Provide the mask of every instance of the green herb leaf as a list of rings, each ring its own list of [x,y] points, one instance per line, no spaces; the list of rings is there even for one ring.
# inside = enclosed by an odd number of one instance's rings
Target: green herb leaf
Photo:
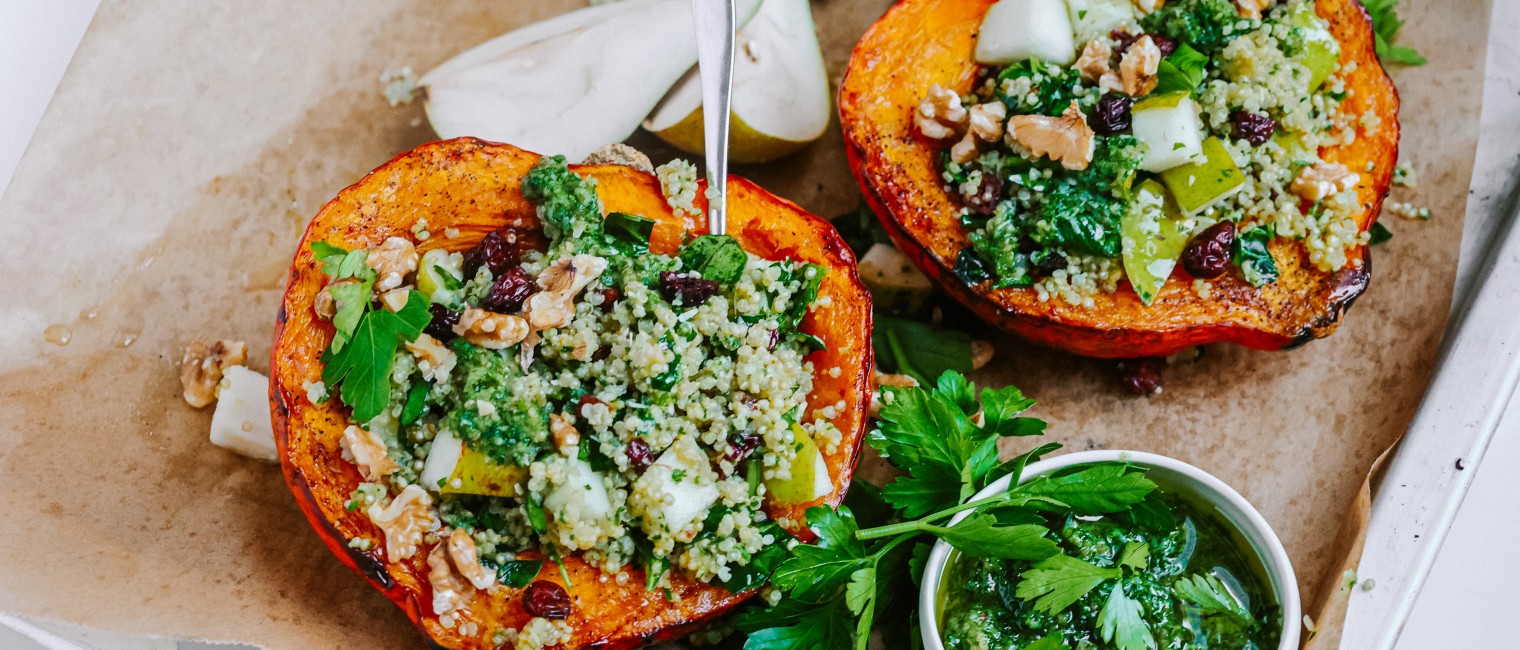
[[[402,411],[399,418],[401,426],[409,426],[415,423],[420,417],[426,405],[426,397],[429,391],[430,385],[424,382],[420,382],[413,385],[408,391]]]
[[[850,512],[845,508],[835,510],[822,506],[815,506],[806,512],[809,524],[820,539],[816,545],[799,545],[792,549],[790,558],[783,562],[772,577],[772,582],[779,588],[792,592],[793,597],[815,601],[846,584],[854,572],[866,566],[865,547],[854,535],[858,529]]]
[[[1234,263],[1240,268],[1243,278],[1254,286],[1262,286],[1276,282],[1279,274],[1278,268],[1268,248],[1268,243],[1276,236],[1274,227],[1269,225],[1250,229],[1240,233],[1235,239]]]
[[[785,541],[790,538],[790,534],[773,521],[767,520],[760,528],[760,535],[770,534],[776,542],[764,547],[749,559],[748,563],[741,566],[730,566],[730,579],[719,581],[721,585],[732,593],[739,593],[761,585],[768,581],[775,570],[788,558],[789,554]]]
[[[1157,485],[1146,477],[1142,468],[1125,463],[1109,462],[1082,467],[1074,471],[1043,476],[1009,490],[1037,508],[1050,508],[1049,502],[1057,502],[1078,515],[1103,515],[1124,511],[1142,501],[1156,489]]]
[[[1178,597],[1196,607],[1206,616],[1213,615],[1223,615],[1231,617],[1244,624],[1250,625],[1254,623],[1251,615],[1229,592],[1222,582],[1217,577],[1207,574],[1195,574],[1183,577],[1173,584],[1173,590]]]
[[[750,632],[744,646],[744,650],[809,650],[849,648],[853,645],[849,611],[842,599],[835,599],[820,606],[797,602],[798,607],[804,610],[796,619],[796,623],[786,627],[770,627]]]
[[[1152,94],[1157,95],[1173,92],[1183,92],[1194,93],[1203,82],[1206,67],[1211,59],[1184,43],[1178,43],[1175,51],[1160,62],[1157,69],[1157,84]]]
[[[1143,570],[1147,568],[1150,551],[1149,545],[1144,542],[1136,541],[1126,543],[1119,560],[1119,564],[1123,566],[1128,566],[1138,570]]]
[[[748,262],[748,255],[736,239],[728,235],[701,235],[681,247],[679,256],[685,269],[698,272],[703,278],[725,284],[733,284],[741,277]]]
[[[614,212],[607,215],[603,225],[606,240],[611,247],[626,255],[647,252],[655,221],[645,217],[619,212]]]
[[[544,564],[543,560],[512,560],[504,563],[497,567],[497,573],[498,581],[505,585],[517,588],[523,588],[530,584],[540,572]]]
[[[1046,426],[1044,421],[1032,418],[1017,417],[1034,405],[1035,401],[1024,396],[1020,390],[1012,385],[999,389],[984,389],[980,396],[984,420],[983,429],[1002,437],[1043,436]]]
[[[1393,234],[1385,225],[1380,222],[1374,222],[1369,231],[1369,244],[1375,246],[1385,243],[1393,238]]]
[[[1130,523],[1147,529],[1153,532],[1164,533],[1175,529],[1178,524],[1177,518],[1170,508],[1161,497],[1159,491],[1152,493],[1140,502],[1134,505],[1128,510],[1114,515],[1118,520]]]
[[[1394,44],[1404,23],[1397,13],[1398,0],[1362,0],[1371,19],[1375,36],[1375,46],[1377,55],[1385,62],[1416,66],[1426,65],[1427,60],[1412,48]]]
[[[1154,650],[1158,647],[1144,618],[1144,611],[1141,603],[1130,598],[1125,594],[1121,583],[1115,582],[1109,597],[1100,611],[1098,621],[1102,637],[1106,642],[1114,643],[1119,650]]]
[[[872,565],[856,570],[851,575],[845,593],[845,601],[850,611],[856,615],[860,615],[873,597],[876,589],[876,567]]]
[[[816,300],[823,281],[827,273],[826,269],[820,265],[808,263],[803,265],[795,272],[800,276],[801,288],[793,295],[793,301],[785,313],[781,315],[780,324],[784,331],[797,331],[808,311]]]
[[[531,497],[522,501],[522,508],[532,529],[539,534],[544,534],[547,530],[547,514],[541,502],[535,497]]]
[[[1061,632],[1053,632],[1037,640],[1025,647],[1024,650],[1066,650],[1068,647]]]
[[[1104,581],[1121,577],[1123,572],[1117,568],[1102,568],[1066,555],[1057,555],[1036,563],[1033,568],[1022,573],[1021,580],[1014,591],[1018,598],[1033,602],[1034,609],[1049,614],[1054,614],[1063,611]]]
[[[1060,554],[1060,548],[1055,541],[1045,536],[1050,532],[1046,526],[1038,524],[1024,524],[1009,526],[999,526],[996,517],[979,511],[952,527],[924,526],[927,531],[943,539],[957,549],[972,556],[1029,561],[1038,561]]]
[[[963,373],[972,371],[972,349],[970,336],[962,332],[942,328],[912,320],[878,315],[874,321],[872,335],[873,346],[878,362],[886,372],[910,375],[922,385],[928,386],[945,371]]]
[[[406,306],[398,312],[372,311],[365,313],[356,327],[352,341],[341,350],[330,349],[324,356],[323,381],[330,386],[338,386],[341,399],[353,409],[353,418],[356,422],[367,423],[382,412],[390,400],[390,377],[396,350],[402,340],[415,340],[432,317],[427,308],[428,301],[419,292],[410,291]]]

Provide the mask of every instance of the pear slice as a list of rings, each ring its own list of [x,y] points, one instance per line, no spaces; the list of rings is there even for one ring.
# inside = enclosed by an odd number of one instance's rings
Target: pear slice
[[[1170,276],[1188,241],[1189,229],[1174,199],[1160,183],[1148,178],[1137,187],[1134,201],[1121,220],[1123,265],[1132,287],[1144,305],[1151,305]]]
[[[625,0],[615,3],[587,7],[512,31],[458,55],[419,79],[430,124],[441,138],[469,136],[510,143],[539,153],[564,155],[577,162],[604,145],[627,139],[666,93],[696,61],[694,24],[689,0]],[[740,17],[750,14],[759,0],[740,0]]]
[[[808,0],[765,0],[754,19],[738,32],[731,111],[730,159],[739,163],[762,163],[790,154],[822,136],[831,116],[828,79]],[[700,78],[693,67],[644,122],[644,128],[681,150],[698,155],[704,154],[703,116]]]
[[[792,427],[796,446],[796,455],[792,462],[790,478],[783,480],[766,480],[767,490],[772,500],[781,504],[793,504],[810,502],[832,492],[833,484],[826,461],[809,434],[795,423]]]
[[[444,493],[469,494],[504,497],[517,497],[520,483],[527,479],[527,470],[522,467],[496,464],[486,455],[471,449],[451,433],[444,429],[434,438],[429,454],[418,481],[424,488]]]

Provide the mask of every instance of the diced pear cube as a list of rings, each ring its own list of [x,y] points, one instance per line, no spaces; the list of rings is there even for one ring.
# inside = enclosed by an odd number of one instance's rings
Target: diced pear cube
[[[1005,65],[1029,59],[1035,59],[1064,66],[1072,64],[1077,58],[1077,46],[1066,0],[999,0],[988,9],[980,26],[975,53],[976,62],[991,65]]]
[[[544,499],[544,505],[551,513],[580,520],[597,520],[606,518],[612,514],[610,499],[601,475],[593,470],[587,461],[570,460],[565,481],[552,489]]]
[[[1236,164],[1222,141],[1215,137],[1211,137],[1204,141],[1202,154],[1199,158],[1160,173],[1160,178],[1185,214],[1195,216],[1242,189],[1245,184],[1245,175]]]
[[[248,457],[265,461],[276,461],[277,455],[268,396],[269,390],[268,380],[264,375],[241,366],[230,366],[224,373],[211,423],[210,439],[212,443]]]
[[[1133,0],[1068,0],[1068,11],[1075,33],[1075,42],[1080,47],[1093,40],[1107,37],[1109,33],[1126,24],[1137,24],[1138,22]]]
[[[1140,170],[1156,173],[1190,162],[1202,153],[1203,127],[1200,119],[1198,105],[1185,93],[1150,98],[1135,105],[1132,116],[1132,134],[1146,149]]]

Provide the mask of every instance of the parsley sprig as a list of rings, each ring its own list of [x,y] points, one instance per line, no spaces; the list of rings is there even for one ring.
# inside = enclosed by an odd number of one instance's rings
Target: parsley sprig
[[[1362,0],[1370,16],[1375,36],[1375,47],[1378,57],[1385,62],[1414,66],[1421,66],[1427,64],[1427,59],[1413,48],[1394,43],[1405,21],[1396,12],[1399,0]]]
[[[969,500],[973,494],[1005,475],[1021,475],[1026,465],[1059,448],[1056,444],[1041,445],[1009,461],[998,463],[997,444],[1001,438],[1042,435],[1045,423],[1021,415],[1035,403],[1013,387],[980,391],[960,374],[947,371],[932,388],[888,388],[879,428],[867,440],[881,455],[906,473],[877,493],[868,486],[857,486],[852,498],[861,512],[888,510],[900,521],[862,528],[850,506],[809,508],[805,517],[818,543],[794,545],[771,579],[786,596],[775,605],[745,611],[734,623],[749,635],[746,650],[785,650],[811,648],[865,648],[879,613],[892,609],[894,597],[914,593],[931,545],[938,537],[967,555],[1031,562],[1016,586],[1016,595],[1044,613],[1059,613],[1100,587],[1109,593],[1100,616],[1100,635],[1123,650],[1143,650],[1157,646],[1138,602],[1124,592],[1126,571],[1144,571],[1150,550],[1143,544],[1125,548],[1116,567],[1100,567],[1062,552],[1043,513],[1147,516],[1142,509],[1157,488],[1141,468],[1125,463],[1094,464],[1049,474],[987,497]],[[953,516],[969,511],[969,515],[952,525]]]
[[[367,423],[382,412],[391,402],[391,377],[395,354],[402,341],[416,340],[431,319],[428,299],[418,292],[410,290],[405,307],[395,312],[372,309],[373,288],[377,273],[367,265],[367,251],[362,249],[350,251],[324,241],[311,243],[311,249],[332,281],[328,289],[337,304],[332,322],[335,330],[331,344],[323,356],[322,380],[328,387],[336,387],[343,402],[352,408],[354,422]]]

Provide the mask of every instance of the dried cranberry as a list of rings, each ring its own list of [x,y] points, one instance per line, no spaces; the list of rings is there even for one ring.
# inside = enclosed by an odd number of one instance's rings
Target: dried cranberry
[[[980,180],[975,190],[971,194],[962,193],[962,198],[966,206],[976,213],[986,215],[992,214],[1001,197],[1004,184],[1003,178],[997,174],[990,171],[984,170],[980,175]]]
[[[602,345],[592,354],[591,359],[594,362],[606,360],[610,355],[611,349],[611,345]]]
[[[1158,34],[1149,34],[1154,44],[1157,48],[1163,58],[1169,56],[1175,52],[1177,48],[1177,43],[1173,40],[1165,36]]]
[[[1162,377],[1161,373],[1162,361],[1156,358],[1127,359],[1119,364],[1120,378],[1121,385],[1126,392],[1139,396],[1144,396],[1159,393],[1162,387]]]
[[[480,302],[480,308],[497,313],[510,313],[520,311],[524,302],[532,292],[533,283],[520,267],[513,267],[498,275],[484,298]]]
[[[1195,237],[1186,245],[1181,256],[1181,260],[1186,271],[1196,278],[1211,279],[1218,277],[1227,271],[1233,255],[1233,243],[1236,233],[1235,223],[1228,221],[1222,221],[1211,226]]]
[[[601,290],[601,294],[603,299],[599,307],[604,312],[611,312],[619,301],[623,298],[623,293],[620,289],[613,287],[609,287]]]
[[[1277,128],[1276,121],[1266,116],[1241,110],[1232,113],[1231,120],[1235,137],[1246,141],[1254,146],[1261,146],[1271,139]]]
[[[1042,253],[1037,253],[1030,256],[1030,269],[1037,277],[1048,277],[1056,271],[1066,269],[1069,263],[1066,257],[1057,251],[1046,251]]]
[[[653,462],[652,452],[649,446],[641,439],[635,438],[628,443],[626,451],[630,467],[636,471],[641,472],[648,468]]]
[[[556,620],[562,620],[568,617],[571,609],[571,600],[564,588],[556,583],[542,580],[534,582],[528,586],[523,595],[524,609],[532,616]]]
[[[449,309],[441,304],[431,303],[428,308],[432,318],[424,329],[424,332],[442,341],[449,341],[457,337],[457,333],[452,328],[459,323],[460,313]]]
[[[779,329],[773,329],[768,332],[767,351],[774,351],[779,343],[780,339],[780,333]]]
[[[659,274],[661,293],[673,303],[678,301],[684,306],[691,307],[700,306],[717,293],[720,284],[713,280],[691,277],[681,273],[666,271]]]
[[[508,243],[500,229],[489,233],[478,243],[464,254],[462,267],[466,279],[473,278],[481,266],[486,266],[494,274],[499,274],[519,263],[520,257],[516,248]]]
[[[734,464],[741,462],[757,449],[758,449],[762,441],[761,435],[750,432],[743,432],[729,437],[730,448],[725,452],[724,458]]]
[[[1115,135],[1131,128],[1134,100],[1129,97],[1115,93],[1108,93],[1101,98],[1088,119],[1089,124],[1095,132],[1105,135]]]

